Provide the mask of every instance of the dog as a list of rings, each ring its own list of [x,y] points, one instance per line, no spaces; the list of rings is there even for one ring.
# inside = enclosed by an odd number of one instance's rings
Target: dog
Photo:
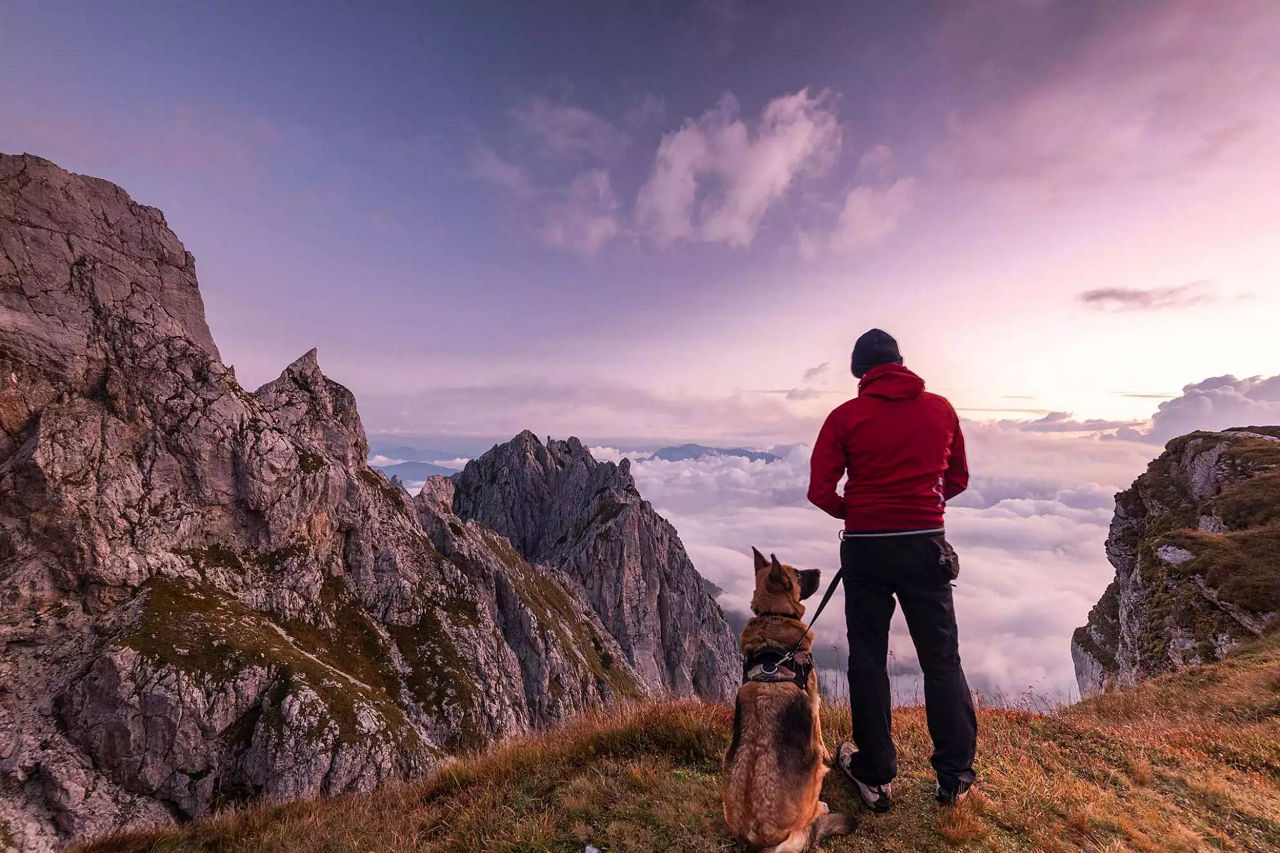
[[[798,570],[754,549],[755,585],[751,606],[754,615],[743,631],[740,644],[745,657],[744,682],[737,695],[732,741],[724,759],[721,791],[726,824],[740,848],[761,853],[798,853],[812,850],[826,837],[854,832],[858,822],[849,816],[833,813],[820,798],[822,782],[830,767],[830,756],[822,740],[819,715],[820,699],[811,653],[812,637],[802,619],[806,607],[800,602],[819,589],[819,570]],[[794,658],[785,657],[794,648]]]

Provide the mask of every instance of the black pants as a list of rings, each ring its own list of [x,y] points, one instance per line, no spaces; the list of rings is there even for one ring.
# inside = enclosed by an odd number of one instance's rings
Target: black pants
[[[893,537],[844,539],[841,548],[849,650],[849,674],[853,740],[858,748],[851,769],[854,776],[870,786],[889,783],[897,774],[896,750],[892,740],[890,683],[886,667],[890,623],[895,607],[894,594],[901,604],[923,674],[928,727],[934,747],[931,763],[943,788],[972,783],[977,726],[971,695],[961,666],[949,568],[941,560],[935,533]]]

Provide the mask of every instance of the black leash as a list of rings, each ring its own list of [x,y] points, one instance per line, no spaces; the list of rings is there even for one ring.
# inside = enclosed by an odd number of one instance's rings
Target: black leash
[[[816,610],[809,622],[804,633],[796,644],[775,662],[766,665],[761,670],[766,674],[771,675],[777,672],[777,667],[795,658],[794,657],[832,597],[843,575],[844,571],[843,565],[834,576]]]
[[[793,660],[800,647],[830,600],[844,573],[843,564],[830,583],[819,605],[800,640],[775,663],[765,665],[761,670],[770,675],[777,673],[777,667],[788,661]],[[909,531],[880,534],[868,534],[877,538],[884,536],[899,536],[943,533],[943,528],[935,530]],[[842,531],[839,537],[842,541],[851,536],[847,531]],[[854,539],[859,535],[854,534]]]

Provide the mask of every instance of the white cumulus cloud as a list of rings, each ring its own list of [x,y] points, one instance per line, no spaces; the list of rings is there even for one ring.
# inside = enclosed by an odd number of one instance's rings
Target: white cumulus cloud
[[[1280,374],[1267,378],[1257,376],[1239,379],[1231,375],[1223,375],[1185,386],[1179,396],[1161,403],[1153,419],[1148,438],[1162,443],[1172,438],[1194,430],[1219,430],[1232,427],[1280,424]]]
[[[838,251],[844,251],[874,244],[884,240],[897,229],[900,221],[911,209],[914,203],[915,181],[910,177],[900,179],[884,187],[860,186],[847,193],[842,211],[830,238],[832,248]]]
[[[753,242],[765,213],[783,197],[801,175],[821,171],[832,163],[840,148],[841,134],[832,96],[827,91],[814,94],[807,89],[769,101],[758,120],[750,124],[741,117],[739,103],[728,93],[711,109],[662,138],[650,176],[639,192],[636,210],[638,225],[662,246],[682,239],[744,247]]]

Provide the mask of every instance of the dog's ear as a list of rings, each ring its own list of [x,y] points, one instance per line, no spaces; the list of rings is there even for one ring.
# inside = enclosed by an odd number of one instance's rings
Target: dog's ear
[[[804,569],[797,571],[800,587],[800,599],[803,600],[814,594],[819,589],[821,578],[821,571],[817,569]]]
[[[774,554],[770,554],[770,568],[767,580],[770,587],[775,589],[784,590],[791,586],[782,565]]]
[[[754,568],[756,572],[758,572],[769,565],[769,564],[765,557],[753,546],[752,549],[754,557]]]

